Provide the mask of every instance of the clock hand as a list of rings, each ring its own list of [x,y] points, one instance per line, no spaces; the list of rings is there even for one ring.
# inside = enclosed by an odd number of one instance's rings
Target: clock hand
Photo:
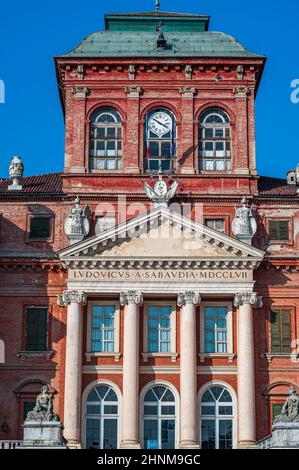
[[[154,118],[153,119],[154,121],[161,125],[165,128],[168,129],[168,127],[166,125],[159,121]]]

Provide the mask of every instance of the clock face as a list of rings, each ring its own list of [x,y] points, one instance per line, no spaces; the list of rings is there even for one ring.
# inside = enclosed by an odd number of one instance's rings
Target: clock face
[[[157,112],[150,117],[148,125],[151,132],[160,137],[168,133],[172,130],[172,121],[170,116],[166,113],[161,111],[162,112]]]

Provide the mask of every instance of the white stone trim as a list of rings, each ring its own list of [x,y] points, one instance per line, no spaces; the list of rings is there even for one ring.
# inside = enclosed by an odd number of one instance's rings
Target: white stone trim
[[[96,374],[94,375],[107,374],[116,375],[118,374],[123,375],[123,369],[122,365],[84,365],[83,368],[83,374]],[[197,375],[237,375],[237,366],[198,366],[197,369]],[[139,371],[140,374],[166,374],[175,375],[180,374],[180,366],[174,365],[170,365],[168,366],[140,366]]]
[[[155,300],[153,301],[148,301],[144,302],[143,328],[143,354],[144,361],[147,361],[148,357],[171,357],[172,362],[175,362],[178,355],[176,348],[176,301],[159,301]],[[171,330],[170,337],[170,346],[171,352],[162,353],[164,352],[150,353],[148,351],[148,312],[149,306],[170,306],[172,310],[171,314],[170,323]]]
[[[86,431],[85,420],[85,413],[86,403],[88,395],[91,390],[99,385],[106,385],[111,387],[115,392],[117,396],[118,400],[119,407],[118,411],[118,427],[117,431],[118,435],[118,443],[117,447],[119,448],[120,443],[121,439],[121,432],[122,410],[122,394],[118,386],[114,382],[107,380],[97,379],[87,385],[82,394],[81,418],[81,440],[82,448],[85,448],[86,444],[86,434],[85,429]]]
[[[202,301],[200,308],[200,351],[199,356],[201,361],[206,357],[224,357],[228,358],[229,362],[232,362],[234,358],[233,330],[233,306],[232,301],[223,301],[215,299],[215,301]],[[227,307],[228,311],[227,320],[227,353],[205,353],[205,340],[204,317],[204,310],[206,306],[212,306],[219,307],[223,306]]]
[[[213,386],[220,386],[226,388],[230,393],[232,397],[233,403],[233,448],[237,448],[238,436],[238,400],[237,395],[235,391],[231,385],[226,382],[219,380],[213,380],[204,384],[200,389],[198,393],[198,409],[199,417],[198,421],[199,425],[199,443],[201,446],[201,401],[202,397],[206,390]]]
[[[97,301],[91,300],[93,301],[88,301],[87,314],[87,328],[86,355],[87,361],[91,361],[91,357],[114,357],[116,362],[118,362],[120,358],[120,304],[118,300],[101,300]],[[114,328],[114,352],[92,352],[92,343],[91,339],[92,327],[92,306],[104,306],[107,305],[115,305]]]
[[[139,427],[140,443],[142,447],[143,441],[143,404],[145,395],[150,388],[157,385],[161,385],[170,388],[174,395],[175,399],[175,408],[176,412],[175,414],[176,418],[175,419],[176,423],[175,430],[175,449],[177,449],[180,441],[180,396],[178,391],[174,385],[167,381],[157,379],[147,383],[140,392],[139,401],[139,417],[140,415]]]

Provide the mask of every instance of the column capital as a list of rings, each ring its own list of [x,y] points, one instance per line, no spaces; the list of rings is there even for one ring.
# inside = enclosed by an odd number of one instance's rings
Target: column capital
[[[190,304],[199,305],[201,302],[201,297],[199,293],[191,291],[185,291],[187,292],[180,293],[178,294],[177,303],[179,307],[184,306],[182,305]]]
[[[257,308],[261,308],[263,305],[262,297],[257,294],[256,292],[244,291],[243,292],[237,293],[235,294],[234,301],[234,306],[238,307],[243,305],[245,304],[249,304]]]
[[[70,291],[64,291],[64,293],[57,296],[57,304],[61,307],[65,307],[71,304],[71,303],[75,303],[79,304],[83,306],[87,304],[87,297],[85,293],[74,290]]]
[[[128,290],[130,291],[120,293],[120,302],[121,306],[124,306],[129,304],[130,303],[134,303],[140,306],[143,304],[143,297],[142,293],[137,291],[132,290]]]

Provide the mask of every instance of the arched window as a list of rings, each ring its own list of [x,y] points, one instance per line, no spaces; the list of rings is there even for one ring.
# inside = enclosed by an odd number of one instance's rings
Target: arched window
[[[176,412],[175,399],[173,392],[168,387],[161,385],[157,385],[148,390],[144,398],[143,405],[143,449],[175,449]]]
[[[87,398],[86,405],[85,420],[86,418],[86,448],[89,449],[93,448],[100,449],[116,449],[118,440],[118,428],[119,408],[117,396],[115,392],[110,386],[100,385],[90,391]]]
[[[147,172],[163,170],[171,172],[174,168],[174,163],[176,155],[176,148],[177,132],[175,119],[173,113],[166,109],[162,108],[156,108],[148,113],[146,117],[144,141],[144,167]]]
[[[231,170],[231,127],[228,115],[220,109],[214,108],[206,111],[200,116],[199,139],[199,166],[200,170],[209,171],[227,171]]]
[[[110,170],[121,169],[122,165],[122,122],[121,117],[118,112],[111,108],[105,108],[97,111],[92,115],[90,129],[90,161],[89,165],[91,170]]]
[[[212,386],[202,395],[200,410],[201,417],[200,421],[201,425],[201,449],[232,449],[233,445],[233,406],[232,397],[229,391],[225,388],[221,386]]]

